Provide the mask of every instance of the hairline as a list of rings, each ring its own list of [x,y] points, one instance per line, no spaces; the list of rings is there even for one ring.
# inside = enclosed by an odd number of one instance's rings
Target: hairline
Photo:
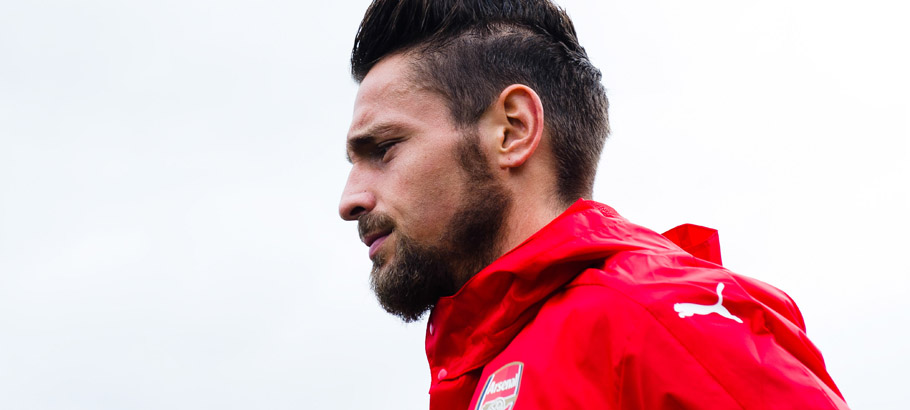
[[[458,118],[458,103],[446,90],[445,82],[434,77],[429,71],[433,64],[434,52],[443,51],[459,40],[468,42],[477,41],[484,41],[491,37],[503,37],[511,35],[533,36],[540,33],[532,27],[520,22],[504,20],[497,20],[474,25],[455,32],[438,32],[420,40],[388,51],[369,65],[369,70],[360,78],[354,77],[360,84],[373,68],[382,61],[393,56],[400,55],[406,57],[409,72],[404,76],[415,88],[433,93],[443,99],[448,111],[449,119],[458,131],[476,132],[482,117],[492,105],[501,91],[515,84],[521,84],[539,93],[544,90],[538,90],[531,84],[507,81],[497,92],[485,97],[489,100],[483,110],[466,118]],[[558,203],[568,206],[580,197],[590,198],[593,188],[593,182],[597,167],[596,161],[593,168],[590,182],[573,193],[566,195],[559,183],[562,167],[554,162],[554,171],[557,181],[551,188]],[[554,120],[557,126],[562,126],[559,114],[549,120],[544,119],[543,137],[554,144],[553,133],[562,131],[552,129]],[[549,154],[559,161],[558,151],[555,146],[551,146]],[[463,47],[472,45],[466,43]]]

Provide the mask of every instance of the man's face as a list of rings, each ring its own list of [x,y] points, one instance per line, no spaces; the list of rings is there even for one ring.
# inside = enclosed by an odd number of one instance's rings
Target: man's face
[[[442,97],[416,85],[408,79],[410,57],[398,54],[387,57],[374,66],[362,82],[355,102],[354,115],[347,141],[352,167],[339,209],[342,219],[357,220],[361,239],[369,248],[369,256],[372,261],[371,284],[382,306],[407,321],[416,320],[443,296],[454,294],[464,282],[498,256],[499,233],[511,198],[492,175],[490,166],[478,144],[476,133],[465,133],[455,127]]]

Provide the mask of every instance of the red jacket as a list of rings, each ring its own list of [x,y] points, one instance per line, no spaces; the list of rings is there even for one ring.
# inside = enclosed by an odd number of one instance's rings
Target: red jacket
[[[579,201],[541,230],[473,277],[453,296],[440,299],[429,319],[425,346],[433,379],[430,391],[430,410],[583,409],[649,409],[678,408],[721,409],[844,409],[848,407],[825,368],[821,354],[807,338],[801,313],[785,293],[762,282],[732,273],[721,266],[715,231],[686,224],[664,236],[630,223],[607,206],[591,201]],[[674,238],[692,253],[685,251],[667,237]]]

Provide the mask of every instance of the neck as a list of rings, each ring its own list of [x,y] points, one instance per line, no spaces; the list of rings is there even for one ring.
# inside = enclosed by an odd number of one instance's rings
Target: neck
[[[549,223],[567,209],[568,205],[564,205],[539,197],[536,202],[529,198],[517,199],[512,203],[504,224],[498,253],[498,257],[516,247]]]
[[[569,207],[555,204],[558,202],[532,201],[530,196],[510,196],[504,192],[502,196],[489,194],[484,202],[488,207],[493,202],[493,208],[467,208],[473,211],[480,211],[478,215],[456,217],[452,221],[481,221],[477,224],[459,224],[451,230],[463,234],[453,236],[462,240],[458,243],[467,243],[467,247],[458,247],[463,253],[451,255],[454,263],[453,270],[457,272],[452,293],[458,290],[477,273],[485,268],[503,255],[516,247],[549,223]],[[478,232],[471,227],[500,225],[500,230],[487,232],[494,233],[495,237],[490,237],[490,242],[485,241],[483,236],[477,237],[471,235]],[[495,218],[496,222],[492,220],[483,221],[482,218]],[[502,212],[496,212],[497,207]],[[496,198],[502,199],[497,203]]]

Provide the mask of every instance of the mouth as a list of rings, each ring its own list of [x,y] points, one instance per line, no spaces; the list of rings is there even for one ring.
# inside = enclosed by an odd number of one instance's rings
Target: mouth
[[[369,258],[372,259],[384,241],[387,239],[391,232],[391,229],[387,230],[376,232],[363,236],[362,240],[365,245],[369,247]]]

